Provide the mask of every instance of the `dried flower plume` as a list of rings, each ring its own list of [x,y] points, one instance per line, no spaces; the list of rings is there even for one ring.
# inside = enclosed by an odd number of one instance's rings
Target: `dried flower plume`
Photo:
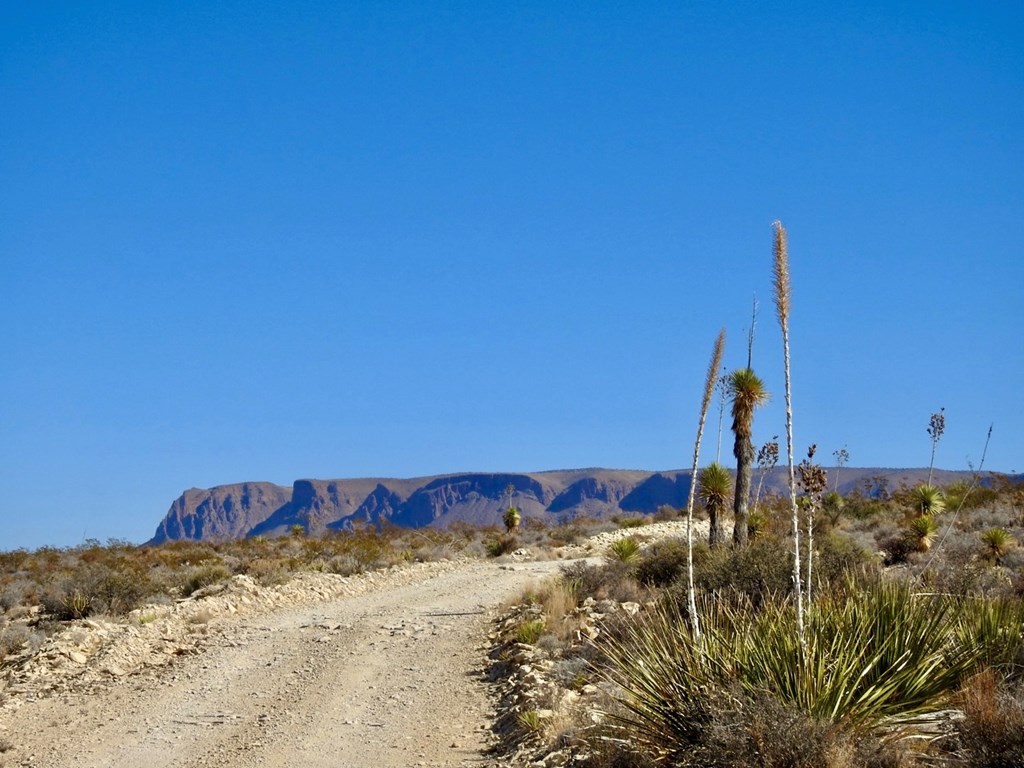
[[[787,328],[790,309],[790,281],[787,248],[787,238],[785,229],[780,221],[775,221],[772,225],[775,229],[774,252],[774,286],[777,311],[780,325]]]
[[[724,327],[720,332],[717,338],[714,346],[712,358],[708,368],[702,405],[702,413],[706,413],[713,395],[715,387],[718,382],[718,373],[721,367],[721,363],[724,353],[725,337],[726,333]]]

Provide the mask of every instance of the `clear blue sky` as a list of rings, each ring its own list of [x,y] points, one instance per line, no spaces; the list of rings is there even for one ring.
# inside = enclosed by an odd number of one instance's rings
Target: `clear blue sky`
[[[948,421],[936,464],[956,470],[979,462],[988,424],[995,423],[985,468],[1024,471],[1024,253],[1024,5],[1013,3],[554,3],[474,2],[4,3],[0,12],[0,350],[0,547],[77,544],[85,537],[145,540],[181,490],[240,481],[589,467],[664,469],[689,466],[703,377],[714,335],[727,326],[729,368],[743,367],[752,296],[761,302],[753,361],[774,396],[755,421],[757,443],[784,432],[781,342],[771,298],[771,221],[781,219],[789,230],[793,289],[792,341],[796,443],[817,442],[824,457],[845,444],[855,466],[927,466],[929,414],[944,405]],[[702,456],[714,457],[714,422]]]

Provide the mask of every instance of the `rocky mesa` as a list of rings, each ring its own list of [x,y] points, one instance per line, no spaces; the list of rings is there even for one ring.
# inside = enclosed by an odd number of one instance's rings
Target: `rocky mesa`
[[[684,507],[691,483],[689,471],[615,470],[601,468],[520,473],[466,473],[413,478],[299,479],[290,487],[264,482],[250,482],[187,490],[173,503],[149,543],[154,544],[176,540],[222,540],[261,535],[277,537],[299,525],[312,534],[387,523],[414,528],[465,523],[476,525],[499,525],[508,503],[508,486],[513,488],[512,503],[520,510],[524,520],[536,519],[549,523],[563,523],[582,516],[605,518],[615,515],[652,514],[663,505]],[[923,482],[928,472],[921,469],[845,468],[840,471],[840,491],[860,489],[868,494]],[[787,470],[779,466],[765,475],[764,492],[781,492],[786,488]],[[935,480],[942,484],[967,477],[970,473],[937,471]]]

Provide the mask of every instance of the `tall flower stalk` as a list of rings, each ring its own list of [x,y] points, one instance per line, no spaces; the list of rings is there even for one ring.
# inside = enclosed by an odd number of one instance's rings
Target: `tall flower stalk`
[[[772,224],[775,231],[773,281],[777,314],[783,338],[785,382],[786,428],[790,501],[794,542],[793,578],[796,607],[798,636],[802,648],[806,649],[806,641],[803,598],[800,563],[801,558],[800,545],[799,514],[796,497],[796,482],[793,449],[792,411],[789,334],[789,318],[791,306],[791,293],[786,232],[781,222],[777,221]]]
[[[693,559],[693,515],[700,447],[707,414],[714,390],[724,351],[726,334],[723,328],[717,336],[714,346],[711,361],[708,368],[694,449],[691,479],[687,504],[687,568],[688,590],[688,607],[693,635],[695,639],[700,639],[700,627],[696,604]]]
[[[939,412],[933,413],[930,418],[929,425],[927,431],[930,437],[932,445],[927,485],[932,485],[934,462],[937,445],[945,430],[944,406]]]

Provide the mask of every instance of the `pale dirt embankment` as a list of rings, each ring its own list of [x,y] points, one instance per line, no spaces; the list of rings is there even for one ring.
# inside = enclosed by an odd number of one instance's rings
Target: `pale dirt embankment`
[[[499,765],[485,756],[496,714],[483,677],[488,627],[497,607],[529,584],[556,572],[565,559],[539,562],[444,561],[344,579],[323,574],[307,575],[285,586],[266,590],[239,578],[226,592],[157,611],[139,611],[134,624],[84,623],[57,639],[35,660],[11,670],[0,715],[0,765],[80,768],[125,766],[350,767]],[[572,548],[567,557],[598,553],[614,535],[602,534],[592,548]],[[678,522],[637,530],[637,534],[678,534]]]

